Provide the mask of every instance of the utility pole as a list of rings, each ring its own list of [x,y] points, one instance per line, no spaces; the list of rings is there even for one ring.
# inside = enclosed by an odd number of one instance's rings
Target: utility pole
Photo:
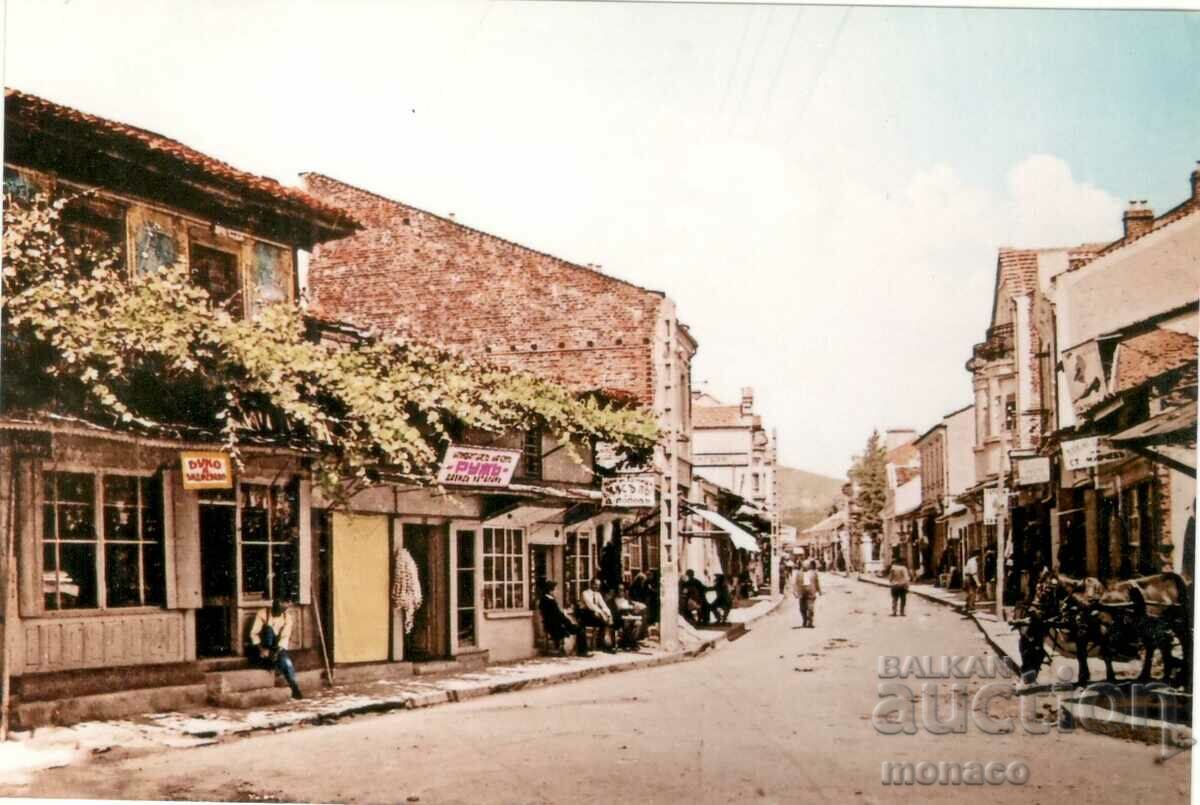
[[[1005,556],[1005,551],[1007,540],[1008,510],[1007,468],[1006,463],[1008,456],[1004,450],[1002,442],[996,513],[997,538],[996,581],[997,587],[995,604],[997,617],[1004,622]]]

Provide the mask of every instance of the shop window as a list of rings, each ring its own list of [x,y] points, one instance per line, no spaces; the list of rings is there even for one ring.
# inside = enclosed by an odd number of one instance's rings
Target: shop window
[[[278,596],[293,601],[297,600],[299,590],[298,579],[299,510],[297,485],[293,483],[285,487],[243,483],[240,487],[241,506],[240,511],[241,590],[244,597],[271,600]]]
[[[476,641],[475,572],[476,565],[475,532],[471,530],[461,530],[456,532],[457,542],[457,640],[459,646],[474,646]]]
[[[159,477],[63,472],[46,472],[43,477],[42,522],[44,608],[49,611],[165,605],[164,529],[161,484]]]
[[[95,477],[90,474],[49,472],[43,477],[43,588],[45,608],[50,610],[98,608],[97,586],[97,536],[95,528]]]
[[[542,478],[542,464],[543,454],[542,449],[543,433],[541,428],[531,428],[525,432],[522,448],[522,473],[524,477],[538,479]]]
[[[524,566],[525,562],[524,529],[484,528],[483,533],[483,559],[484,563],[483,586],[483,605],[485,610],[526,610],[525,599]]]
[[[1014,394],[1008,394],[1004,400],[1004,432],[1013,432],[1016,428],[1016,403]]]
[[[110,607],[165,605],[162,506],[161,482],[157,478],[111,475],[103,477],[103,527],[106,603]]]
[[[564,554],[566,583],[564,593],[566,605],[570,606],[578,604],[591,576],[591,541],[588,532],[568,533]]]
[[[241,318],[243,314],[243,307],[240,294],[239,265],[237,254],[192,242],[190,249],[190,265],[193,282],[207,291],[215,304],[223,306],[236,318]]]

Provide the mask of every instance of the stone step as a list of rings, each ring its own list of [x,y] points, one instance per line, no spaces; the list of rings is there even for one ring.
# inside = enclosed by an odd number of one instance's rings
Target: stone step
[[[484,668],[488,665],[490,653],[488,649],[469,649],[471,650],[461,651],[456,655],[456,659],[462,666],[466,670],[479,670]]]
[[[198,660],[198,663],[206,673],[227,671],[234,670],[242,670],[250,667],[248,659],[241,656],[206,658]]]
[[[306,695],[310,691],[315,691],[326,687],[325,674],[324,670],[312,670],[308,671],[297,671],[296,676],[297,684]],[[287,681],[280,675],[276,675],[274,682],[275,687],[280,687],[287,688]]]
[[[207,689],[206,684],[189,684],[115,692],[44,701],[24,702],[15,705],[12,712],[13,727],[17,729],[28,729],[39,726],[76,724],[85,721],[117,719],[139,714],[181,710],[205,704]]]
[[[413,664],[413,674],[419,676],[461,671],[464,670],[463,664],[455,660],[439,660],[437,661],[418,662]]]
[[[206,673],[205,679],[209,692],[214,695],[274,687],[274,672],[263,669],[244,669]]]
[[[383,663],[370,663],[340,666],[335,666],[333,670],[334,679],[337,684],[342,684],[404,678],[413,676],[413,662],[385,662]]]
[[[272,687],[236,692],[215,693],[209,696],[209,702],[215,706],[232,709],[250,709],[281,704],[287,701],[291,698],[290,690],[286,687]]]

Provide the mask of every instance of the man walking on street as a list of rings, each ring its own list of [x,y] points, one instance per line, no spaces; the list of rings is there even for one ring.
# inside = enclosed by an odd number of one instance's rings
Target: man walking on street
[[[963,585],[966,596],[965,613],[969,614],[973,611],[980,586],[978,563],[976,555],[972,554],[967,561],[964,570],[963,581]]]
[[[904,616],[908,589],[911,578],[907,566],[898,562],[894,562],[889,569],[889,582],[891,586],[892,610],[891,615],[896,616],[898,607],[900,616]]]
[[[821,592],[818,573],[815,561],[810,559],[805,564],[803,571],[796,574],[796,594],[798,599],[803,628],[814,628],[814,621],[815,599]]]

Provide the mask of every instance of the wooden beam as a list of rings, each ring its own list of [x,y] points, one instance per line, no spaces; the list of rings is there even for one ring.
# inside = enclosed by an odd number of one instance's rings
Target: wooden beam
[[[1198,478],[1196,469],[1166,455],[1155,451],[1146,446],[1131,444],[1122,444],[1121,446],[1153,462],[1158,463],[1185,474],[1194,479]]]

